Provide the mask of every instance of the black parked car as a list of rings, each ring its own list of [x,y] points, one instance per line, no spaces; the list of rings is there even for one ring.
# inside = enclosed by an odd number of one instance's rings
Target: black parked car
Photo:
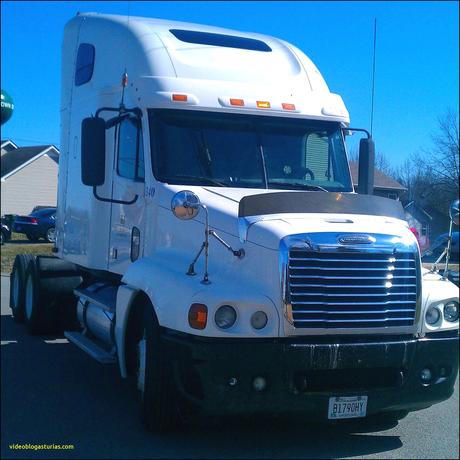
[[[27,216],[17,216],[13,224],[13,231],[19,233],[25,234],[29,240],[35,242],[39,240],[39,238],[44,238],[47,242],[52,243],[55,241],[55,220],[56,208],[42,208],[31,213]]]
[[[10,240],[11,236],[11,230],[9,226],[3,218],[1,220],[1,243],[2,245],[6,242]]]

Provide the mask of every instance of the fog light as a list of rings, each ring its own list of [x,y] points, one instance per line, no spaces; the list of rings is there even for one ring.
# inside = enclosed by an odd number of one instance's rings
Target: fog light
[[[253,386],[256,391],[260,392],[264,390],[265,390],[267,383],[265,378],[261,377],[256,377],[253,381]]]
[[[428,383],[431,381],[432,377],[432,373],[430,369],[426,368],[424,370],[423,368],[420,374],[420,377],[423,383]]]
[[[266,326],[268,319],[266,313],[262,311],[257,311],[252,315],[251,320],[251,324],[253,328],[258,330],[263,328]]]
[[[235,310],[232,306],[228,305],[223,305],[216,311],[215,316],[215,322],[218,327],[222,329],[227,329],[234,325],[235,321],[236,321],[237,315]]]
[[[233,387],[234,385],[235,387],[238,382],[236,377],[231,377],[228,381],[228,385]]]
[[[450,322],[454,322],[458,320],[459,316],[459,305],[456,301],[452,301],[447,303],[444,307],[444,316],[446,320]]]
[[[429,307],[426,313],[425,317],[426,321],[429,325],[433,325],[437,323],[439,321],[441,314],[438,308],[434,307]]]

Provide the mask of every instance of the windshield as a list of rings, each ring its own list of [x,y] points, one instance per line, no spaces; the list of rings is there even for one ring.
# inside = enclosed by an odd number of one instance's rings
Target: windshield
[[[158,181],[172,184],[224,186],[229,187],[340,191],[352,191],[351,182],[342,133],[338,123],[276,117],[173,110],[150,110],[149,115],[153,172]]]

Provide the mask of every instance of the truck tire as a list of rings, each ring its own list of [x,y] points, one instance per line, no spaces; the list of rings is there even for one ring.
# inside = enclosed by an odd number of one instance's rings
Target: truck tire
[[[40,288],[40,282],[36,261],[31,261],[27,267],[25,279],[25,316],[28,333],[32,335],[53,332],[57,329],[56,324],[41,295]]]
[[[73,290],[82,283],[82,275],[75,265],[54,257],[44,256],[39,256],[34,260],[30,261],[26,270],[25,283],[25,299],[24,306],[27,329],[30,334],[39,334],[65,331],[77,328],[76,307],[77,298],[73,295]]]
[[[23,323],[25,319],[25,312],[24,307],[25,303],[25,275],[29,262],[33,260],[35,256],[28,254],[20,254],[15,257],[10,279],[10,308],[11,308],[14,321],[19,323]]]
[[[141,419],[148,430],[155,432],[168,432],[177,426],[180,421],[171,363],[167,356],[160,339],[160,328],[152,307],[148,301],[144,303],[142,327],[140,329],[140,337],[137,343],[137,384],[141,398]]]

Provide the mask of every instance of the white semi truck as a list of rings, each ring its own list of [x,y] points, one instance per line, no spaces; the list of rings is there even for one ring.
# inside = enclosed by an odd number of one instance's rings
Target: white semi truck
[[[31,334],[64,328],[67,339],[102,363],[117,363],[122,377],[131,378],[140,392],[142,419],[151,430],[167,430],[181,418],[196,414],[297,413],[320,420],[360,417],[387,412],[397,418],[451,397],[458,370],[458,288],[438,273],[422,269],[419,249],[398,201],[373,196],[373,142],[367,132],[349,127],[349,115],[340,96],[331,93],[317,68],[303,52],[285,41],[268,36],[180,22],[89,13],[76,15],[65,27],[62,49],[61,147],[55,253],[53,257],[17,256],[11,276],[11,306],[15,320],[25,322]],[[359,193],[353,189],[344,140],[354,130],[366,133],[360,142]],[[458,203],[451,216],[458,221]]]

